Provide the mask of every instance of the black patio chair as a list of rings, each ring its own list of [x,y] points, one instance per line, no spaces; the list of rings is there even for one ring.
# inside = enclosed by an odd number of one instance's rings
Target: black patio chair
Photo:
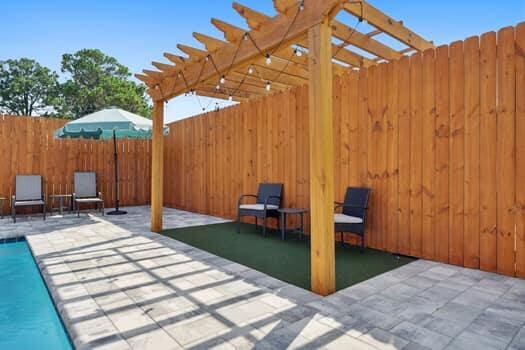
[[[11,201],[11,207],[13,222],[16,222],[16,207],[41,206],[44,220],[46,219],[46,209],[45,196],[42,190],[42,177],[39,175],[17,175],[15,178],[15,195],[12,196]]]
[[[241,195],[238,201],[238,225],[237,230],[240,234],[240,220],[242,216],[251,216],[255,217],[256,229],[258,222],[258,218],[263,218],[263,235],[266,235],[266,228],[267,218],[275,218],[279,221],[279,214],[277,210],[280,208],[282,198],[283,184],[277,183],[263,183],[259,184],[258,195],[248,194]],[[247,197],[251,197],[256,199],[254,204],[243,204],[243,199]]]
[[[344,203],[336,202],[334,218],[335,233],[341,233],[341,241],[344,246],[344,233],[347,232],[360,236],[361,242],[361,252],[363,251],[364,245],[366,222],[366,216],[370,192],[369,188],[348,187],[345,196]],[[342,209],[340,213],[336,213],[338,209]]]

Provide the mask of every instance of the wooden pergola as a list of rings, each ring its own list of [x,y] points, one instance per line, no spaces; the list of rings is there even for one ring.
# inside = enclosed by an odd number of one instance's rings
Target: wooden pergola
[[[236,3],[232,7],[245,19],[249,29],[243,29],[217,19],[211,19],[212,24],[224,34],[225,41],[199,33],[193,33],[194,38],[204,45],[204,50],[184,45],[176,45],[184,56],[167,53],[163,55],[170,63],[152,62],[158,70],[146,70],[135,76],[148,86],[148,93],[154,101],[152,153],[151,230],[155,232],[162,230],[163,184],[163,140],[164,102],[179,95],[188,93],[211,97],[234,100],[241,102],[299,85],[309,84],[310,194],[311,226],[311,290],[325,296],[335,291],[334,213],[334,175],[333,142],[326,142],[333,139],[332,108],[332,77],[349,70],[372,66],[381,62],[395,60],[411,52],[434,48],[433,44],[407,28],[399,21],[393,19],[364,1],[334,0],[272,0],[278,14],[272,17]],[[375,38],[383,32],[405,45],[404,49],[396,50]],[[334,18],[342,10],[355,17],[356,25],[342,23]],[[359,22],[366,22],[376,29],[364,34],[357,30]]]

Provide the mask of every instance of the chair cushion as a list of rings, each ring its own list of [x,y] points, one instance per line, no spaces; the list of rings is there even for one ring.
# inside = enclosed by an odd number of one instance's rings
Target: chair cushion
[[[103,201],[103,200],[95,197],[96,198],[77,198],[76,197],[75,202],[82,203],[101,202]]]
[[[334,221],[335,223],[352,224],[358,224],[363,223],[363,219],[358,217],[351,216],[339,213],[335,213],[337,214],[334,214]]]
[[[243,204],[238,208],[242,209],[257,210],[264,210],[264,204]],[[269,204],[265,207],[268,209],[277,209],[280,208],[276,205],[273,205]]]
[[[15,201],[14,205],[17,206],[26,206],[39,205],[43,205],[45,204],[43,200],[27,200],[25,201]]]

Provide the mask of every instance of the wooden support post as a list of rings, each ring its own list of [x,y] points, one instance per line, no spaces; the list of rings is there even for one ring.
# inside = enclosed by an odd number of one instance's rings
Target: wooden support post
[[[313,292],[322,295],[327,295],[335,292],[335,270],[334,205],[334,186],[333,125],[332,90],[331,29],[330,22],[327,18],[322,22],[309,29],[309,69],[310,73],[309,82],[309,121],[310,155],[310,196],[311,218],[311,288]]]
[[[163,145],[164,105],[164,101],[154,101],[153,114],[152,147],[152,163],[151,167],[152,171],[151,182],[151,231],[159,233],[163,227],[162,221],[163,219],[163,180],[164,176],[163,171]]]

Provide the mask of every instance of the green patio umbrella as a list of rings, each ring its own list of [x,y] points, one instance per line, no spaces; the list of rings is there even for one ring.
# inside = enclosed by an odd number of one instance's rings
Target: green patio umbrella
[[[118,108],[113,107],[90,114],[78,119],[69,122],[62,128],[55,130],[55,138],[79,138],[101,140],[113,139],[114,147],[114,164],[115,196],[116,200],[115,205],[115,210],[107,213],[109,215],[122,215],[127,213],[119,208],[119,187],[118,164],[117,139],[123,138],[140,139],[147,139],[151,138],[152,130],[152,122],[151,120]],[[169,129],[165,126],[164,133],[167,134]]]

